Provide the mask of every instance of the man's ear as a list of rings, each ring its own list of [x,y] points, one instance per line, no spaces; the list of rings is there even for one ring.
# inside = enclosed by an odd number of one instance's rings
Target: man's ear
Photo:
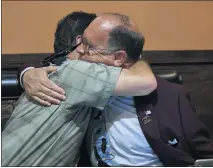
[[[80,44],[81,42],[81,35],[78,35],[75,40],[76,45]]]
[[[121,50],[122,51],[118,51],[114,53],[114,66],[119,67],[124,66],[122,65],[126,62],[127,58],[127,55],[125,51]]]

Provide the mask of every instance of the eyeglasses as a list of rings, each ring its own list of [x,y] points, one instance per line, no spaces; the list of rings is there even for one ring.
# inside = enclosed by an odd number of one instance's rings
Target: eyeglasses
[[[52,64],[50,63],[56,62],[57,57],[58,58],[62,58],[66,57],[66,56],[77,48],[80,44],[78,44],[74,46],[69,49],[70,50],[60,52],[55,54],[53,54],[47,57],[40,61],[41,65],[44,66],[48,66]]]
[[[99,49],[92,46],[91,46],[83,35],[81,35],[80,38],[80,42],[79,46],[81,44],[83,45],[83,49],[85,53],[89,55],[89,56],[96,55],[100,57],[106,55],[110,54],[112,53],[107,50],[109,49]]]
[[[59,58],[63,58],[65,57],[70,53],[75,50],[78,46],[82,44],[84,48],[83,48],[85,53],[86,53],[91,56],[92,55],[96,55],[100,57],[105,56],[103,55],[111,54],[111,52],[110,52],[106,49],[98,49],[93,47],[89,45],[86,39],[82,34],[80,37],[80,42],[76,45],[72,47],[68,50],[63,51],[55,54],[53,54],[47,57],[40,61],[41,65],[44,66],[48,66],[52,64],[50,63],[56,62],[56,59]],[[93,52],[90,52],[91,51]]]

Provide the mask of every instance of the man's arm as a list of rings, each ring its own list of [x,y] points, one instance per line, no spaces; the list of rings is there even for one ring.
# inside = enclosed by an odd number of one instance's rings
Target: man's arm
[[[210,139],[210,137],[209,133],[202,122],[199,119],[192,105],[186,95],[183,88],[180,89],[182,89],[179,94],[179,110],[180,112],[184,135],[187,142],[192,152],[192,156],[196,159],[202,159],[213,158],[213,140]]]
[[[157,85],[157,83],[155,78],[151,70],[147,64],[143,61],[140,61],[128,69],[124,69],[122,70],[119,78],[115,88],[115,94],[118,95],[122,96],[127,95],[131,96],[146,95],[152,92],[152,91],[156,89]],[[53,96],[58,92],[55,88],[55,84],[51,81],[48,79],[46,69],[36,68],[28,70],[25,74],[24,73],[23,80],[24,86],[27,93],[31,98],[44,105],[48,105],[48,103],[52,103],[57,104],[60,103],[52,100],[57,100],[58,98]],[[51,83],[50,85],[48,84]]]
[[[148,64],[144,61],[138,61],[138,62],[128,69],[122,69],[119,79],[116,85],[115,92],[117,95],[122,96],[127,96],[125,95],[132,96],[144,96],[149,94],[156,89],[157,85],[157,82],[155,77],[153,73]]]

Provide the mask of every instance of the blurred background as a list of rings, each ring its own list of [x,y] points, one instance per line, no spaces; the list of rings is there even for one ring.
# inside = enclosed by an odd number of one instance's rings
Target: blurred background
[[[182,1],[2,1],[2,53],[5,54],[11,53],[15,54],[20,53],[48,53],[53,51],[53,37],[57,22],[64,16],[73,11],[82,11],[98,13],[105,12],[116,12],[128,15],[137,23],[140,29],[144,34],[146,38],[145,50],[202,50],[213,49],[213,2],[209,1],[190,1],[186,2]]]

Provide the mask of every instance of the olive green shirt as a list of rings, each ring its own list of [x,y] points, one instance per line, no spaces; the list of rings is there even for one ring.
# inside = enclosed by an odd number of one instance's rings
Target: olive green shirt
[[[91,106],[103,110],[111,95],[113,95],[116,83],[120,74],[121,68],[114,67],[101,64],[90,63],[78,60],[69,60],[57,68],[57,70],[49,75],[50,79],[64,89],[66,94],[66,100],[61,102],[59,105],[52,105],[48,108],[27,100],[25,93],[22,94],[14,111],[2,134],[2,166],[75,166],[78,160],[79,148],[81,144],[89,123],[91,112]]]

